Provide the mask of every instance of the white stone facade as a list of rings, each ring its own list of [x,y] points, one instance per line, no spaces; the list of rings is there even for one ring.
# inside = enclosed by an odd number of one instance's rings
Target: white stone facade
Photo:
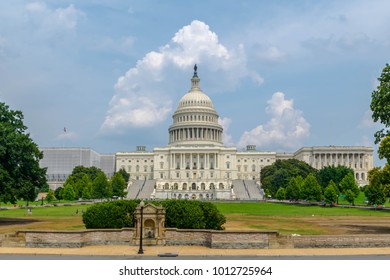
[[[273,163],[279,159],[295,158],[306,162],[313,167],[318,169],[330,165],[342,165],[352,168],[355,172],[355,177],[360,186],[368,183],[367,178],[368,170],[373,169],[373,149],[369,147],[357,147],[353,146],[343,147],[330,146],[324,147],[304,147],[293,153],[282,153],[258,151],[254,145],[249,145],[245,151],[239,151],[234,147],[225,147],[222,142],[222,128],[218,121],[218,115],[210,98],[199,88],[199,79],[195,68],[194,75],[191,80],[191,90],[182,97],[173,116],[173,122],[169,129],[169,144],[165,147],[155,148],[149,153],[144,146],[137,147],[137,151],[116,153],[116,170],[123,168],[131,175],[131,180],[155,180],[155,187],[151,197],[163,199],[171,198],[214,199],[235,199],[235,193],[232,187],[233,180],[251,180],[260,185],[260,176],[262,168]]]

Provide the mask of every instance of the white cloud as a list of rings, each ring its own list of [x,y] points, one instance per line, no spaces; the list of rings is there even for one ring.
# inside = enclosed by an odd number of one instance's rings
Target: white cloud
[[[222,139],[225,146],[234,146],[234,142],[233,142],[231,134],[228,133],[228,130],[232,121],[230,118],[226,117],[222,118],[219,118],[218,120],[219,124],[223,127],[223,132]]]
[[[74,29],[77,25],[78,21],[86,15],[83,12],[75,8],[76,7],[72,4],[65,8],[60,8],[52,9],[47,6],[45,2],[33,2],[26,5],[25,8],[28,18],[31,22],[42,30],[46,31],[50,31],[61,28],[61,29],[70,30]]]
[[[174,35],[170,42],[162,47],[157,51],[152,51],[146,54],[142,59],[137,62],[136,66],[128,70],[123,76],[119,77],[115,86],[115,94],[110,103],[110,107],[102,127],[102,131],[112,131],[118,128],[152,126],[162,122],[169,116],[172,110],[172,98],[182,95],[183,89],[177,87],[177,81],[173,78],[184,70],[188,73],[195,63],[208,66],[202,69],[203,73],[209,71],[213,78],[218,84],[219,90],[225,90],[234,88],[242,78],[248,76],[253,78],[258,83],[262,82],[261,76],[254,72],[247,69],[245,53],[241,44],[237,49],[229,49],[220,43],[216,34],[210,30],[209,26],[203,22],[194,19],[191,24],[183,27]]]
[[[368,111],[365,111],[363,116],[358,126],[360,128],[370,128],[375,127],[375,124],[372,119],[372,111],[370,110],[366,110]]]
[[[298,148],[302,139],[309,136],[310,132],[310,124],[305,119],[302,112],[294,108],[293,100],[286,100],[283,92],[275,92],[269,101],[265,111],[271,118],[266,124],[260,125],[249,131],[244,132],[238,144],[239,147],[244,147],[247,145],[256,145],[263,148],[274,148],[279,147],[292,149],[291,148]]]

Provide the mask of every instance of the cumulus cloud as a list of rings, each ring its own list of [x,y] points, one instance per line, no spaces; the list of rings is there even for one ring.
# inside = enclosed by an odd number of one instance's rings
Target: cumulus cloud
[[[47,6],[45,2],[31,2],[25,6],[25,10],[28,16],[28,19],[34,24],[40,28],[44,30],[52,30],[60,28],[70,30],[74,29],[77,25],[78,21],[86,15],[83,12],[75,8],[76,7],[72,4],[65,8],[59,8],[53,9]]]
[[[363,116],[358,126],[358,128],[370,128],[375,127],[375,124],[372,119],[372,111],[370,110],[366,110],[368,111],[365,111]]]
[[[136,66],[128,70],[123,76],[119,77],[115,86],[115,93],[109,104],[109,109],[101,128],[103,132],[113,131],[118,128],[135,127],[149,127],[162,122],[172,113],[172,99],[183,95],[183,87],[177,88],[177,81],[173,78],[183,72],[188,73],[195,63],[205,65],[201,73],[208,73],[218,78],[219,90],[233,89],[243,77],[252,77],[257,83],[261,83],[262,79],[260,75],[247,69],[245,53],[241,44],[235,49],[229,49],[219,42],[217,34],[211,31],[208,25],[195,19],[191,24],[183,27],[173,36],[169,43],[163,46],[158,50],[149,52],[137,62]]]
[[[222,139],[225,146],[234,146],[234,143],[231,134],[228,133],[228,130],[232,121],[230,118],[226,117],[222,118],[219,118],[218,120],[219,124],[223,127],[223,132]]]
[[[267,101],[268,106],[266,108],[266,112],[271,118],[266,124],[258,126],[249,131],[245,131],[241,137],[238,144],[239,147],[244,147],[253,144],[263,148],[274,148],[279,147],[292,149],[298,147],[302,139],[309,136],[310,132],[310,124],[305,119],[302,112],[294,108],[293,100],[286,100],[283,92],[275,92],[271,99]]]

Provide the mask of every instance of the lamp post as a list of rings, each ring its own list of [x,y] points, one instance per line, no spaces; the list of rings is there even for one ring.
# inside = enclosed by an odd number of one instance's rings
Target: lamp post
[[[145,204],[143,200],[142,200],[139,205],[140,207],[141,218],[139,219],[141,220],[140,225],[140,243],[139,247],[138,254],[143,254],[144,252],[142,247],[143,243],[142,245],[143,237],[143,209]]]

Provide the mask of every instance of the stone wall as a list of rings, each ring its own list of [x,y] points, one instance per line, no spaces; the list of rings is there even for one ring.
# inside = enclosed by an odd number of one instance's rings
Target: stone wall
[[[166,229],[163,244],[167,246],[204,246],[212,248],[268,248],[272,249],[277,248],[345,248],[390,247],[390,234],[372,235],[304,235],[300,236],[282,235],[275,231],[229,231]],[[126,228],[122,229],[67,231],[40,231],[32,230],[20,231],[13,235],[2,235],[0,241],[0,245],[4,247],[65,247],[72,248],[93,245],[136,245],[138,240],[135,236],[135,229],[131,228]]]
[[[381,234],[375,235],[371,234],[367,235],[362,235],[312,235],[294,236],[292,237],[294,246],[294,248],[363,248],[372,247],[390,247],[390,234]]]
[[[75,231],[36,231],[30,230],[17,232],[17,236],[20,237],[24,236],[26,245],[26,247],[57,247],[74,248],[92,245],[131,245],[134,234],[134,229],[130,228],[125,228],[120,230],[110,229],[91,230]]]

